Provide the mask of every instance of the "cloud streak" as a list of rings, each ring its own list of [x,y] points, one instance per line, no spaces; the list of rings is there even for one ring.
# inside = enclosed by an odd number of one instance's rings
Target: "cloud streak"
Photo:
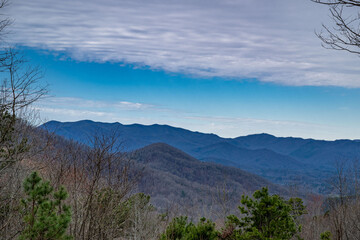
[[[327,9],[305,0],[245,0],[241,1],[227,0],[218,1],[186,0],[181,1],[169,0],[106,0],[102,1],[90,0],[67,1],[39,0],[26,1],[14,0],[8,13],[16,19],[12,36],[13,41],[21,45],[66,53],[72,58],[80,61],[117,62],[194,75],[198,77],[217,77],[241,79],[257,79],[261,81],[296,86],[331,86],[360,87],[359,70],[357,60],[354,56],[332,52],[321,48],[319,42],[313,32],[327,16]]]
[[[103,101],[91,100],[73,97],[47,97],[38,104],[44,106],[70,107],[78,108],[95,109],[105,109],[124,110],[128,111],[135,110],[164,110],[166,109],[154,105],[134,102],[122,101],[111,102]]]

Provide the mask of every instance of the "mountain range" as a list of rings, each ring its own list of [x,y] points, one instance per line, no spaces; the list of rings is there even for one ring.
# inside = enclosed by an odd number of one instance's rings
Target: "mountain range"
[[[276,137],[265,133],[231,138],[222,138],[214,134],[207,134],[170,126],[157,124],[148,126],[139,124],[125,125],[118,123],[103,123],[84,120],[76,122],[64,122],[52,121],[45,123],[41,127],[66,138],[90,145],[92,136],[109,136],[116,133],[118,137],[117,144],[122,146],[123,150],[129,152],[157,143],[164,143],[180,150],[192,157],[204,162],[213,162],[221,165],[235,167],[261,176],[275,183],[286,185],[297,185],[302,188],[309,189],[319,193],[326,193],[329,189],[325,182],[334,172],[337,161],[351,161],[357,159],[360,154],[360,142],[352,140],[343,140],[329,141],[288,137]]]

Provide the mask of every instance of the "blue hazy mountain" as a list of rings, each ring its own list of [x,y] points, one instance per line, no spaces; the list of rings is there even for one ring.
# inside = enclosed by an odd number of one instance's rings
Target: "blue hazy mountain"
[[[288,155],[296,159],[300,159],[304,163],[309,163],[322,166],[333,165],[334,162],[340,160],[349,160],[358,158],[360,155],[360,142],[357,140],[340,140],[330,141],[307,139],[288,137],[277,137],[267,134],[258,134],[235,138],[230,142],[239,147],[244,147],[250,149],[268,149],[278,153]]]
[[[192,155],[200,160],[204,160],[213,158],[222,159],[227,161],[232,164],[225,164],[238,167],[244,169],[252,169],[266,168],[270,169],[275,166],[279,169],[298,169],[306,167],[303,163],[290,156],[283,155],[273,151],[265,148],[253,149],[249,149],[241,147],[237,147],[229,142],[220,142],[217,143],[198,148],[192,149]]]
[[[50,121],[41,126],[43,128],[51,132],[53,132],[66,138],[81,142],[89,145],[94,135],[101,136],[108,136],[115,133],[119,138],[118,143],[121,144],[125,151],[130,151],[138,149],[154,143],[163,142],[187,152],[194,148],[212,144],[222,141],[222,138],[214,134],[207,134],[189,131],[181,128],[172,127],[167,125],[151,125],[149,126],[137,124],[125,125],[118,123],[107,123],[95,122],[88,120],[82,120],[84,121],[72,122],[66,122]]]
[[[276,183],[289,184],[295,183],[308,185],[320,192],[324,185],[325,179],[331,175],[336,161],[357,159],[360,154],[360,141],[343,140],[329,141],[288,137],[277,137],[267,134],[258,134],[233,138],[222,138],[214,134],[207,134],[164,125],[142,125],[138,124],[126,125],[118,123],[103,123],[84,120],[76,122],[62,122],[52,121],[45,123],[41,127],[64,137],[90,145],[92,136],[109,136],[115,133],[118,137],[118,143],[126,151],[132,151],[156,143],[166,143],[202,161],[216,163],[240,168],[262,176]]]

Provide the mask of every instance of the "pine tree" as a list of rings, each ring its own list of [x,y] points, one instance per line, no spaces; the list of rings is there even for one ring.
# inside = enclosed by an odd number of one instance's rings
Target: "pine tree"
[[[240,219],[234,215],[228,216],[228,229],[233,229],[230,239],[239,239],[243,240],[252,239],[262,240],[281,239],[285,240],[290,239],[300,232],[301,226],[297,224],[296,219],[299,216],[305,213],[305,208],[302,203],[301,199],[293,199],[286,201],[277,195],[269,195],[268,188],[263,188],[254,193],[252,199],[248,196],[242,196],[241,203],[243,205],[238,207],[243,217]]]
[[[215,228],[215,224],[211,221],[204,218],[201,218],[199,222],[195,225],[194,223],[188,221],[187,217],[182,216],[174,218],[167,228],[165,232],[161,235],[160,240],[217,240],[219,233]]]
[[[68,195],[65,189],[62,186],[57,192],[53,192],[53,189],[48,181],[43,181],[37,172],[33,172],[24,182],[24,190],[27,196],[26,198],[22,199],[22,203],[24,210],[25,217],[24,218],[25,227],[20,236],[20,240],[62,240],[73,239],[65,233],[71,220],[71,214],[70,207],[63,203]]]

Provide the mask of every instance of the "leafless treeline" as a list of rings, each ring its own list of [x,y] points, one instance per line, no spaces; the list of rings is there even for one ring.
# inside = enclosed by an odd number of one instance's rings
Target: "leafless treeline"
[[[360,169],[359,160],[347,161],[338,161],[335,165],[336,171],[333,177],[329,180],[329,184],[333,189],[333,195],[326,197],[318,195],[310,196],[307,206],[308,213],[303,217],[303,227],[302,234],[305,239],[319,239],[320,233],[327,231],[331,232],[332,238],[330,239],[341,240],[353,240],[360,239],[360,228],[359,224],[360,220]]]

